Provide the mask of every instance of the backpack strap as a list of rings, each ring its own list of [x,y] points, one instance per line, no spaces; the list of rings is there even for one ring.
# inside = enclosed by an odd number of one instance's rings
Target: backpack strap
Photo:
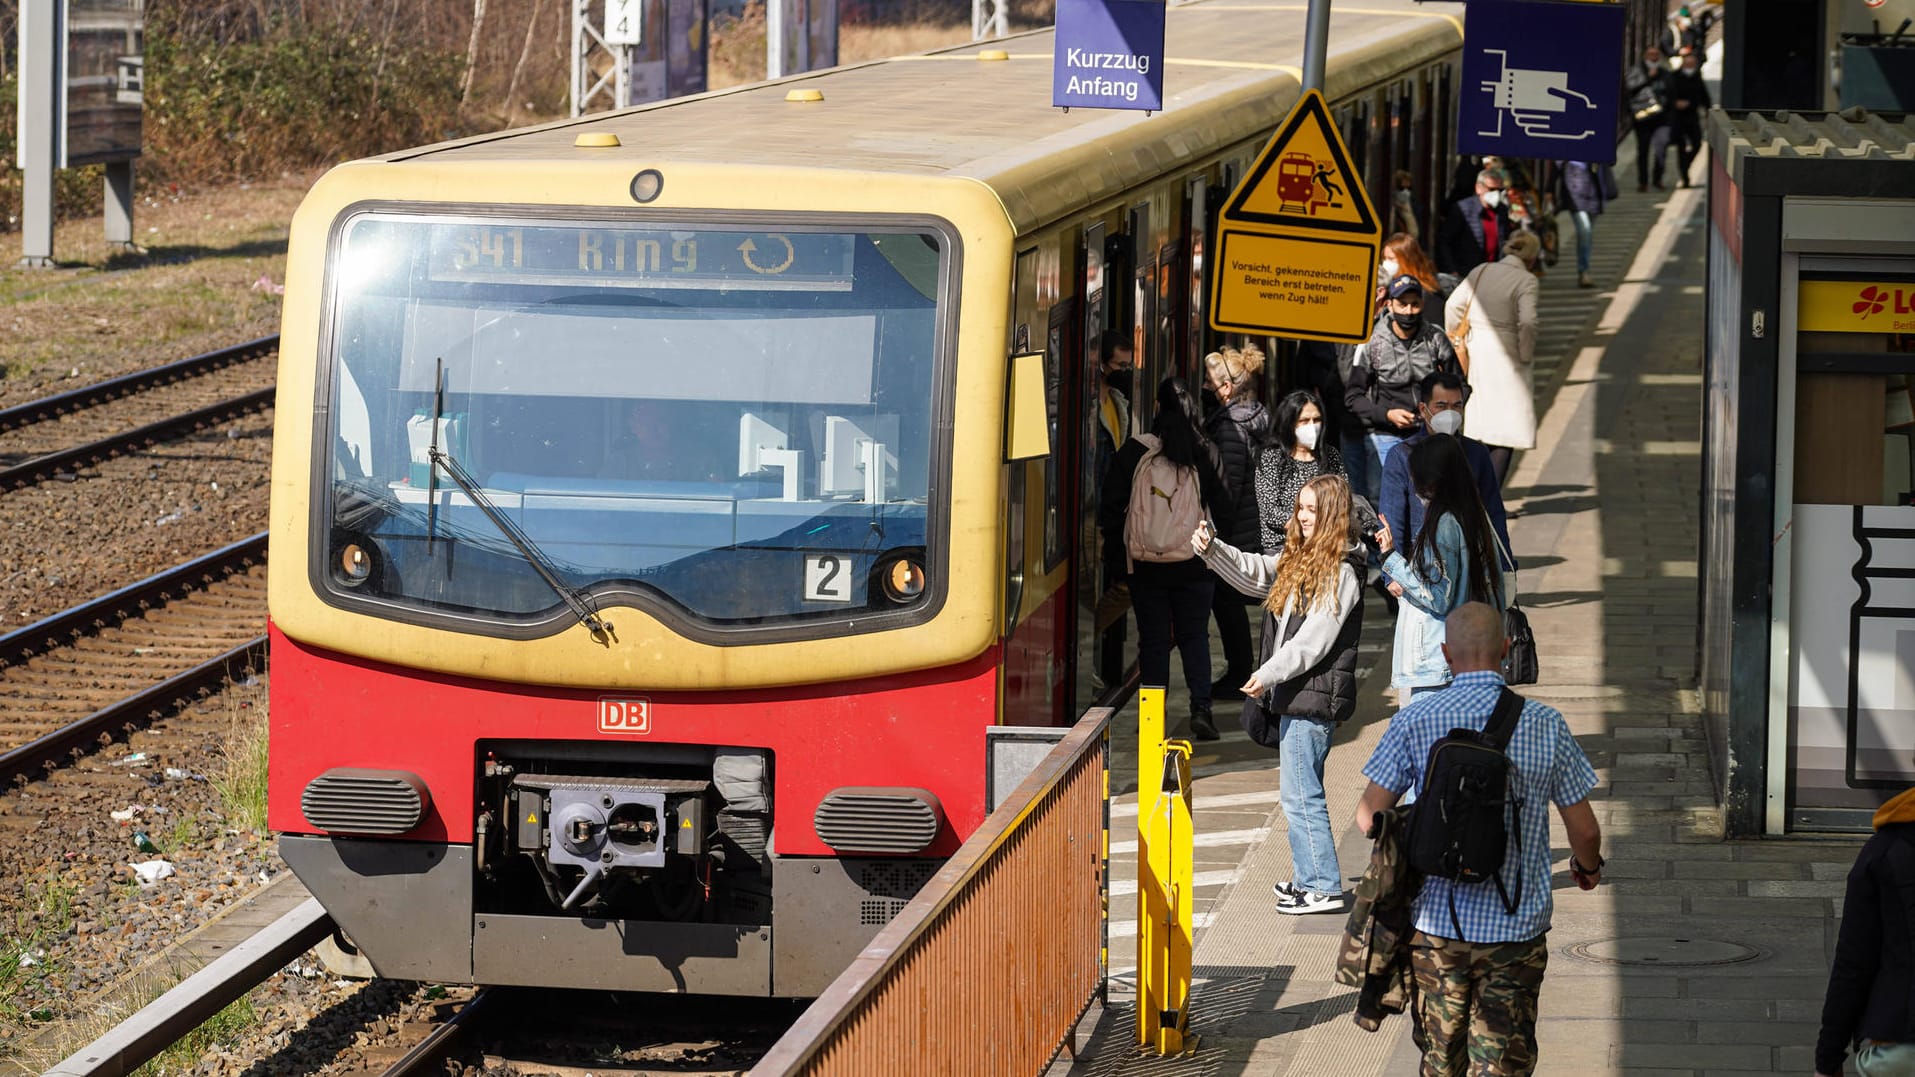
[[[1526,702],[1525,698],[1505,687],[1501,691],[1494,709],[1482,734],[1484,740],[1499,751],[1503,751],[1509,742]]]

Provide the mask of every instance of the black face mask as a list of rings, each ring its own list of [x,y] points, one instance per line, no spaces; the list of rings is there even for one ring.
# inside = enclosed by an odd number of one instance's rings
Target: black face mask
[[[1406,331],[1414,330],[1422,320],[1421,312],[1406,313],[1391,311],[1391,317],[1397,326]]]
[[[1133,384],[1133,371],[1129,369],[1122,369],[1104,372],[1104,381],[1111,389],[1127,398],[1130,396]]]

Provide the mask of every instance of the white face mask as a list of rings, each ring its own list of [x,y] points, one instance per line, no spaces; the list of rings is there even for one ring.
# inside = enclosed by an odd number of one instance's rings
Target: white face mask
[[[1463,425],[1463,413],[1459,410],[1451,409],[1437,412],[1429,418],[1427,424],[1432,434],[1458,435]]]
[[[1493,209],[1501,205],[1503,200],[1503,192],[1499,189],[1492,189],[1482,193],[1481,200],[1485,207]]]
[[[1397,276],[1399,269],[1399,264],[1397,260],[1393,258],[1384,258],[1381,264],[1383,278],[1386,282],[1392,280]]]
[[[1297,442],[1304,448],[1312,451],[1316,449],[1321,435],[1322,427],[1321,421],[1302,422],[1296,426],[1295,431]]]
[[[1393,192],[1393,196],[1396,202],[1404,204],[1409,204],[1412,202],[1413,194],[1412,190],[1408,188],[1399,188]]]

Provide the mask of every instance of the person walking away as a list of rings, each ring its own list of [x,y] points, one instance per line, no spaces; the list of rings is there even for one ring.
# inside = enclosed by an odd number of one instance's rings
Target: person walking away
[[[1397,550],[1398,539],[1386,523],[1377,533],[1377,546],[1384,559],[1383,568],[1401,598],[1394,641],[1392,682],[1401,705],[1442,688],[1451,680],[1442,652],[1445,618],[1469,601],[1489,602],[1500,611],[1504,604],[1498,556],[1487,514],[1473,484],[1460,443],[1448,435],[1434,435],[1412,448],[1408,457],[1416,495],[1427,504],[1423,520],[1405,550]]]
[[[1099,490],[1103,489],[1118,450],[1130,437],[1131,416],[1130,399],[1134,390],[1134,352],[1130,338],[1110,330],[1099,338],[1099,386],[1094,432],[1094,477]],[[1097,636],[1095,672],[1104,687],[1123,681],[1125,667],[1126,618],[1130,605],[1127,562],[1123,545],[1120,504],[1116,528],[1102,527],[1100,557],[1101,586],[1093,614]]]
[[[1265,356],[1255,344],[1247,344],[1241,349],[1227,348],[1204,357],[1210,388],[1222,405],[1206,418],[1205,433],[1217,448],[1221,477],[1234,526],[1223,537],[1236,547],[1253,552],[1264,550],[1257,485],[1258,458],[1271,433],[1271,415],[1256,398],[1257,380],[1265,365]],[[1213,586],[1212,610],[1226,662],[1225,672],[1213,680],[1213,694],[1235,699],[1252,668],[1252,645],[1245,599],[1229,586]]]
[[[1413,276],[1423,288],[1422,312],[1425,321],[1440,325],[1443,319],[1444,305],[1448,292],[1435,267],[1413,236],[1400,232],[1390,236],[1383,245],[1380,261],[1386,286],[1379,289],[1379,303],[1387,303],[1386,284],[1402,275]]]
[[[1607,197],[1599,167],[1583,161],[1567,161],[1559,174],[1558,207],[1569,212],[1576,236],[1576,259],[1579,287],[1594,287],[1591,269],[1594,219],[1602,213]]]
[[[1874,833],[1861,849],[1848,876],[1840,930],[1823,1009],[1814,1058],[1816,1077],[1840,1077],[1846,1053],[1855,1048],[1855,1071],[1863,1077],[1906,1077],[1915,1073],[1915,787],[1890,799],[1874,813]]]
[[[1323,784],[1325,762],[1336,726],[1354,713],[1356,698],[1356,659],[1363,615],[1358,570],[1363,554],[1351,527],[1352,494],[1346,479],[1337,475],[1318,475],[1301,488],[1280,555],[1260,554],[1237,549],[1199,527],[1191,546],[1225,581],[1244,593],[1264,596],[1263,662],[1244,685],[1246,731],[1257,741],[1280,752],[1280,803],[1286,817],[1294,874],[1291,882],[1275,884],[1280,914],[1339,913],[1346,905]]]
[[[1214,577],[1188,546],[1196,525],[1213,512],[1219,528],[1232,528],[1228,497],[1218,472],[1217,449],[1203,433],[1196,396],[1181,378],[1171,377],[1159,384],[1151,434],[1131,437],[1119,450],[1106,478],[1099,510],[1101,527],[1122,534],[1130,577],[1130,598],[1138,623],[1140,670],[1143,684],[1168,686],[1170,649],[1178,649],[1189,696],[1190,732],[1199,740],[1214,740],[1217,736],[1213,720],[1208,630]]]
[[[1346,383],[1345,403],[1363,427],[1368,448],[1366,464],[1379,478],[1390,450],[1416,427],[1415,385],[1432,371],[1458,369],[1454,350],[1441,328],[1423,320],[1424,285],[1414,276],[1400,273],[1387,287],[1387,316],[1360,347]]]
[[[1484,168],[1477,173],[1473,194],[1465,197],[1450,206],[1441,226],[1435,251],[1437,269],[1462,277],[1476,266],[1495,259],[1501,250],[1503,243],[1514,230],[1506,202],[1505,177],[1499,169]]]
[[[1664,160],[1668,138],[1663,53],[1656,45],[1645,48],[1642,61],[1628,69],[1624,78],[1624,93],[1633,117],[1632,124],[1637,153],[1638,192],[1647,192],[1651,177],[1651,161],[1654,161],[1654,182],[1658,190],[1662,189]]]
[[[1502,751],[1509,762],[1506,852],[1498,877],[1515,900],[1507,905],[1493,880],[1468,883],[1427,875],[1414,902],[1410,954],[1424,1077],[1525,1077],[1536,1070],[1539,1052],[1535,1034],[1539,993],[1548,961],[1547,935],[1553,917],[1552,858],[1548,806],[1553,803],[1567,833],[1572,878],[1586,891],[1601,882],[1601,828],[1587,800],[1598,778],[1560,712],[1543,704],[1525,700]],[[1368,783],[1356,811],[1355,826],[1367,834],[1375,815],[1394,806],[1405,792],[1416,790],[1423,804],[1432,747],[1454,729],[1485,730],[1505,687],[1499,668],[1507,647],[1501,610],[1470,602],[1449,615],[1444,653],[1455,677],[1449,690],[1417,699],[1393,718],[1363,771]]]
[[[1536,421],[1532,377],[1537,320],[1538,281],[1531,270],[1540,254],[1541,242],[1534,234],[1520,233],[1511,238],[1500,261],[1479,267],[1460,285],[1447,304],[1444,330],[1453,337],[1467,323],[1465,350],[1469,358],[1466,372],[1472,392],[1473,437],[1488,447],[1498,489],[1507,476],[1515,449],[1529,450],[1535,446]]]
[[[1678,185],[1683,188],[1690,187],[1690,168],[1702,145],[1702,126],[1704,114],[1712,107],[1712,99],[1700,70],[1700,50],[1691,50],[1683,55],[1680,66],[1665,77],[1665,85],[1669,108],[1671,132],[1677,147]]]

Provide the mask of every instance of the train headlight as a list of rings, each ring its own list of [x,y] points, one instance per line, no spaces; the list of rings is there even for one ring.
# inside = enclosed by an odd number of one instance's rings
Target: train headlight
[[[356,543],[348,543],[339,549],[337,566],[339,582],[347,586],[358,586],[371,576],[373,565],[372,556],[365,548]]]
[[[664,180],[661,172],[655,169],[646,169],[636,174],[630,185],[630,193],[634,200],[642,205],[656,200],[662,192]]]
[[[911,602],[923,594],[925,584],[925,573],[921,564],[909,557],[901,557],[892,562],[882,575],[882,589],[888,598],[897,603]]]

